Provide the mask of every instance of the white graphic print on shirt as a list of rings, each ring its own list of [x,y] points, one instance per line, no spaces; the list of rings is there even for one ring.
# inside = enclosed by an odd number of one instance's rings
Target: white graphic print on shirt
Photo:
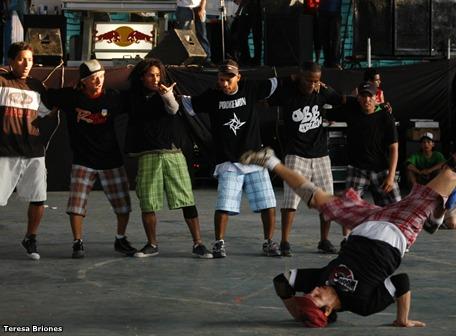
[[[335,286],[341,290],[345,292],[354,292],[356,289],[359,280],[355,280],[353,272],[346,266],[341,264],[333,269],[331,273],[327,282],[327,285]]]
[[[229,126],[229,127],[233,132],[236,136],[237,134],[237,130],[239,130],[241,126],[242,126],[247,122],[241,122],[234,112],[233,115],[233,119],[223,125]]]
[[[244,97],[242,97],[237,99],[228,101],[219,101],[219,109],[230,109],[235,108],[246,105],[246,98]]]
[[[292,120],[295,122],[300,122],[299,128],[299,132],[304,133],[312,129],[318,128],[322,123],[322,118],[320,114],[318,105],[314,105],[311,109],[310,106],[306,106],[303,108],[293,111],[292,116]]]

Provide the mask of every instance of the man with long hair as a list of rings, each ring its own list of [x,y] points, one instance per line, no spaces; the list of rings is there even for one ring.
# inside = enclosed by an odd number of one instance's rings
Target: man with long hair
[[[200,258],[212,258],[212,254],[206,249],[201,239],[199,219],[187,166],[186,160],[175,138],[176,114],[180,108],[173,94],[174,83],[169,86],[166,81],[166,73],[163,65],[158,59],[147,59],[138,63],[131,72],[129,78],[131,84],[126,105],[129,117],[128,128],[126,140],[126,150],[130,155],[139,157],[136,191],[140,204],[142,215],[142,219],[148,242],[135,256],[140,257],[146,257],[158,255],[158,247],[156,235],[156,212],[162,208],[165,194],[170,209],[182,209],[184,218],[187,224],[193,239],[193,255]]]

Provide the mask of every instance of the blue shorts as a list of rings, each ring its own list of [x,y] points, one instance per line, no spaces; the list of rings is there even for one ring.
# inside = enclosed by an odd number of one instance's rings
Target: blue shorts
[[[266,169],[246,174],[230,171],[223,172],[218,175],[218,190],[217,201],[215,209],[228,212],[229,215],[236,215],[240,213],[240,208],[242,196],[242,191],[245,190],[251,210],[255,212],[259,212],[262,210],[276,207],[276,201],[271,181],[268,173]]]

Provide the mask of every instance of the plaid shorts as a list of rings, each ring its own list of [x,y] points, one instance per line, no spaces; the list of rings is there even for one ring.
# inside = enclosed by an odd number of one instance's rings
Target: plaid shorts
[[[408,248],[415,242],[417,236],[421,230],[424,222],[441,201],[441,196],[429,187],[417,184],[413,188],[409,195],[404,198],[399,202],[382,207],[368,203],[364,200],[351,188],[347,190],[339,197],[337,197],[317,209],[324,215],[325,220],[333,220],[350,229],[368,221],[385,221],[396,225],[404,235],[407,241]]]
[[[382,206],[400,201],[401,197],[400,190],[397,181],[394,182],[393,188],[390,192],[386,193],[382,190],[381,186],[388,174],[388,170],[377,172],[369,170],[359,169],[349,165],[347,168],[347,173],[346,188],[352,188],[357,191],[360,195],[362,197],[367,189],[371,191],[374,202],[377,205]]]
[[[186,161],[184,155],[180,152],[173,152],[171,153],[152,153],[143,155],[139,158],[137,180],[136,193],[139,199],[142,212],[148,212],[157,211],[163,208],[164,198],[164,191],[166,195],[169,209],[175,209],[195,205],[191,182]]]
[[[242,195],[242,191],[245,190],[251,210],[255,212],[259,212],[265,209],[276,207],[276,201],[271,181],[268,173],[266,169],[262,169],[262,170],[244,174],[237,172],[229,171],[223,172],[218,175],[218,192],[216,206],[216,210],[220,210],[228,212],[231,215],[235,215],[240,213],[240,208]]]
[[[118,168],[102,170],[97,170],[79,165],[72,165],[71,177],[70,194],[67,207],[67,213],[85,216],[87,212],[87,204],[88,196],[93,187],[98,174],[103,190],[116,214],[126,214],[131,212],[131,204],[130,200],[128,179],[125,170],[123,166]]]
[[[326,156],[318,158],[305,158],[294,155],[286,155],[285,160],[285,165],[289,168],[299,173],[307,178],[317,186],[329,193],[333,195],[333,178],[331,168],[331,162],[329,156]],[[288,184],[284,182],[284,196],[283,209],[297,209],[301,199],[288,185]]]

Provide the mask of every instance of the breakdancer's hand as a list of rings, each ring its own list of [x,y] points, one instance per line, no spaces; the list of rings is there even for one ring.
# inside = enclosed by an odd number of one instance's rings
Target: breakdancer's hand
[[[407,320],[403,322],[401,322],[397,320],[396,319],[393,323],[393,326],[398,327],[425,327],[426,325],[424,322],[412,320]]]

